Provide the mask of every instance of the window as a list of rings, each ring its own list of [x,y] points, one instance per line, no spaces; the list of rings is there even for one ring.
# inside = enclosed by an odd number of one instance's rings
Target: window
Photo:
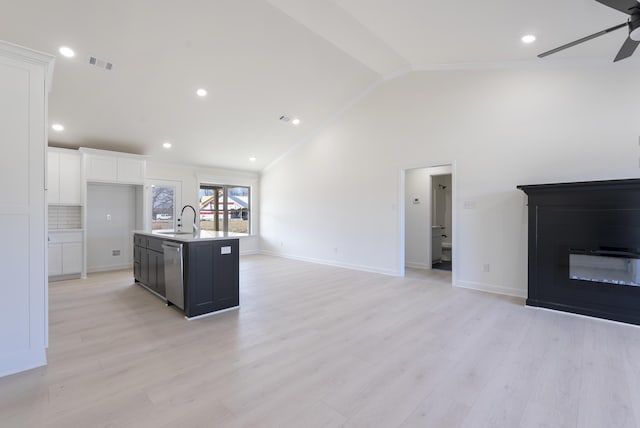
[[[246,186],[226,185],[206,185],[202,184],[200,188],[199,196],[200,200],[200,229],[205,230],[224,231],[250,234],[250,188]]]
[[[174,229],[175,207],[175,189],[172,187],[153,185],[152,188],[151,218],[152,230],[170,230]]]

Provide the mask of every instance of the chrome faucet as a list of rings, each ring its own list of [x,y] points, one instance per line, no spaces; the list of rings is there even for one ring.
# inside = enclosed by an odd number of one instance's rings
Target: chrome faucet
[[[196,234],[198,230],[198,227],[196,221],[197,213],[195,209],[192,205],[184,205],[182,209],[180,215],[181,219],[183,216],[183,214],[186,208],[191,208],[191,209],[193,212],[193,233]]]

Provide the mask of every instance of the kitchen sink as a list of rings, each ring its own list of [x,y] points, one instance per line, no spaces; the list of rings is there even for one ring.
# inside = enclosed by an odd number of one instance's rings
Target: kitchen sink
[[[164,231],[162,232],[156,232],[156,233],[164,235],[172,236],[181,235],[194,235],[194,233],[193,232],[189,232],[179,231],[178,232],[174,231]]]

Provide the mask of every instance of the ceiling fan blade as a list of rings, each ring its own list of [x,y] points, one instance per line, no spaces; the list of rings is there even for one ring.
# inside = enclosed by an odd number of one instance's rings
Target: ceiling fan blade
[[[640,41],[636,41],[628,37],[622,46],[615,59],[614,58],[614,62],[624,59],[631,56],[634,52],[640,43]]]
[[[616,26],[612,27],[582,38],[572,42],[566,44],[556,48],[542,53],[537,56],[540,58],[542,58],[585,42],[604,35],[621,28],[628,27],[628,23],[624,23]],[[636,2],[635,0],[632,1]]]
[[[640,3],[636,0],[596,0],[597,2],[615,9],[627,14],[632,15],[634,8],[638,8],[640,11]]]

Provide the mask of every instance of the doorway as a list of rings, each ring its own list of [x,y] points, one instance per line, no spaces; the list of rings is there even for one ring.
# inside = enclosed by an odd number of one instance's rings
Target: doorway
[[[404,170],[404,214],[402,218],[404,245],[404,254],[403,267],[408,268],[428,270],[432,269],[450,271],[455,275],[454,244],[455,179],[452,164],[427,167],[412,168]]]
[[[451,174],[444,174],[440,175],[431,175],[431,233],[431,265],[433,269],[452,271],[452,243],[451,239],[452,233],[452,179]]]

